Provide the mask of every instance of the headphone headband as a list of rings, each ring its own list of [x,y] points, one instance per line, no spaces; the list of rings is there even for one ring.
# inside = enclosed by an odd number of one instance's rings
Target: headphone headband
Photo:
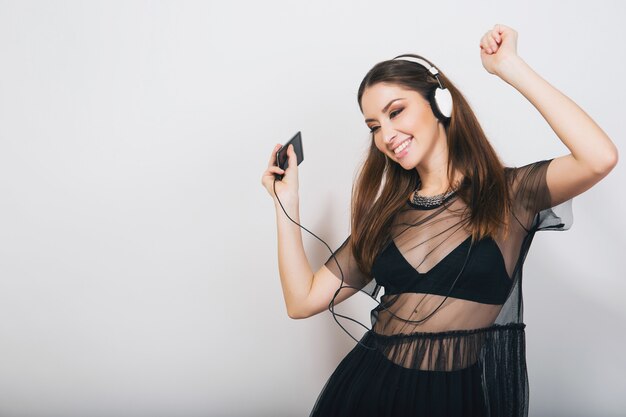
[[[439,72],[437,68],[424,59],[411,56],[401,56],[403,55],[393,58],[393,60],[402,60],[410,62],[416,63],[427,69],[435,78],[439,84],[440,88],[444,88],[441,81],[438,76]]]
[[[443,85],[439,77],[439,73],[438,69],[423,58],[412,56],[401,55],[392,59],[395,60],[402,60],[415,63],[427,69],[433,76],[439,85],[429,96],[429,100],[434,113],[436,117],[445,122],[449,121],[451,116],[453,106],[451,94]]]

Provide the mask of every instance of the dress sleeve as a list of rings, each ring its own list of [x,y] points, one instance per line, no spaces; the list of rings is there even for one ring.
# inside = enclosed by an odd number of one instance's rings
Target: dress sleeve
[[[372,276],[360,270],[353,255],[350,244],[351,235],[349,235],[338,249],[331,255],[329,257],[325,263],[325,266],[341,281],[343,271],[344,285],[348,285],[357,289],[362,289],[373,280]],[[372,296],[372,291],[368,290],[366,291]],[[372,289],[376,286],[371,284],[368,288],[372,287]]]
[[[551,206],[551,196],[546,180],[547,169],[553,158],[535,162],[513,169],[513,192],[512,201],[514,214],[523,227],[529,232],[548,230],[569,230],[573,223],[572,198],[556,206]]]

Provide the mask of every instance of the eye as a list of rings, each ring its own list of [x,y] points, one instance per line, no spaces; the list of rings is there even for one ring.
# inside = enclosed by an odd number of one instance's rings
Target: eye
[[[401,108],[399,109],[394,111],[390,113],[390,116],[397,113],[398,115],[401,111],[402,113],[403,108]]]
[[[394,114],[398,114],[402,112],[403,110],[403,108],[400,108],[400,109],[392,111],[390,114],[390,118],[394,118],[393,117]],[[378,126],[377,126],[370,128],[370,133],[374,133],[378,130]]]

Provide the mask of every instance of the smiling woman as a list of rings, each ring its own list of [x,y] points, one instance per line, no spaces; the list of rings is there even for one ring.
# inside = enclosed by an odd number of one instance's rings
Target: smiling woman
[[[448,78],[422,57],[407,54],[376,64],[362,79],[357,100],[372,135],[369,152],[356,180],[352,195],[351,234],[314,275],[303,252],[299,230],[279,216],[279,261],[283,290],[290,318],[307,318],[335,305],[360,290],[375,298],[382,287],[384,293],[371,313],[371,327],[331,374],[316,401],[310,416],[528,416],[528,391],[522,297],[522,268],[536,231],[567,231],[573,223],[572,199],[607,175],[617,162],[617,148],[582,110],[537,75],[515,53],[516,31],[498,24],[481,41],[483,65],[523,93],[541,112],[573,154],[536,161],[519,167],[504,166],[487,139],[469,104]],[[290,166],[277,193],[297,214],[297,167]],[[270,191],[270,176],[281,171],[269,166],[263,181]],[[451,107],[446,107],[446,96],[451,99]]]
[[[398,162],[403,168],[408,169],[417,166],[422,158],[429,159],[431,153],[445,150],[445,145],[446,134],[444,125],[438,123],[429,103],[420,93],[397,85],[380,82],[367,89],[363,94],[362,102],[364,106],[373,106],[395,96],[383,108],[378,117],[379,121],[371,117],[366,119],[378,150],[385,155]],[[364,113],[368,115],[368,110],[364,109]],[[410,158],[403,158],[410,154]]]

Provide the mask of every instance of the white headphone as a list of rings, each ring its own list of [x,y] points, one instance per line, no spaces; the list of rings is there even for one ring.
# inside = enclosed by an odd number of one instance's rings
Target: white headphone
[[[433,97],[428,97],[434,112],[437,117],[441,116],[446,120],[450,119],[452,111],[453,104],[451,95],[448,89],[444,87],[439,77],[439,72],[436,67],[435,67],[425,60],[423,59],[411,56],[406,56],[400,55],[392,60],[403,60],[416,63],[426,68],[434,77],[437,81],[439,85],[436,89]]]

